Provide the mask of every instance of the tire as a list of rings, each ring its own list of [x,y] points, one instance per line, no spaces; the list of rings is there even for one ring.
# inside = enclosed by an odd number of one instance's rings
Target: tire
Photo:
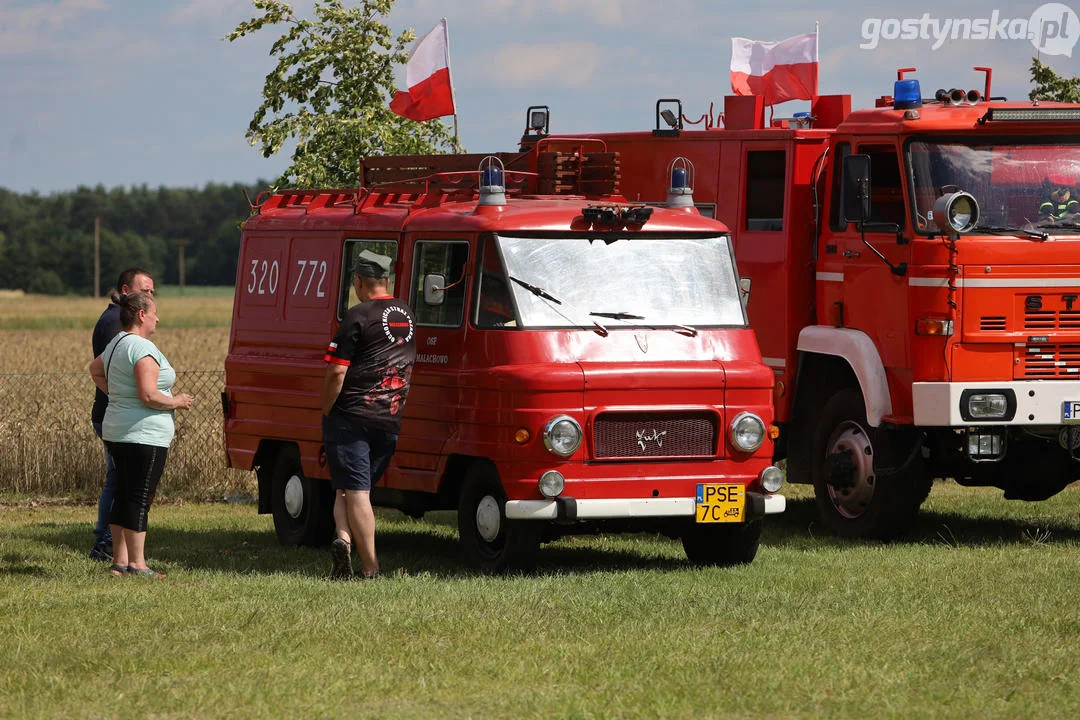
[[[458,519],[459,535],[467,565],[488,574],[514,570],[530,570],[534,567],[539,548],[542,523],[536,522],[507,520],[505,516],[506,497],[494,467],[486,463],[474,463],[466,473],[458,503]]]
[[[271,475],[272,514],[278,539],[283,546],[296,546],[300,545],[319,546],[328,543],[333,533],[333,493],[329,483],[323,480],[308,478],[304,476],[298,450],[294,445],[280,449],[275,461]]]
[[[813,432],[809,467],[820,517],[828,530],[839,537],[892,539],[908,529],[913,522],[918,508],[929,491],[929,482],[921,456],[917,457],[903,470],[887,474],[878,474],[880,468],[894,466],[903,460],[892,446],[891,433],[871,428],[866,420],[865,405],[860,391],[854,388],[844,388],[835,392],[825,403]]]
[[[693,524],[685,531],[682,537],[683,547],[688,559],[696,565],[711,566],[731,566],[751,563],[756,555],[760,542],[762,524],[760,520],[744,523]]]

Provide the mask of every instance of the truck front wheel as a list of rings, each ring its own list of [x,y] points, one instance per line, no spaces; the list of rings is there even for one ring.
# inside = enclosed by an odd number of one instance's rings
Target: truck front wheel
[[[819,513],[826,528],[835,535],[889,540],[906,530],[912,523],[919,505],[925,497],[926,479],[921,457],[915,458],[906,468],[896,469],[898,453],[890,445],[888,433],[872,428],[867,421],[862,395],[856,388],[843,388],[834,393],[822,408],[812,439],[810,469]],[[878,472],[882,468],[894,468],[888,473]]]
[[[329,542],[333,529],[333,491],[327,481],[304,477],[298,450],[295,446],[286,446],[279,451],[271,474],[271,503],[275,528],[280,544],[287,546],[307,545],[318,546]]]
[[[744,523],[696,523],[687,528],[682,537],[683,547],[688,559],[694,564],[701,565],[728,566],[752,563],[759,546],[762,527],[760,520]]]
[[[541,524],[537,522],[506,520],[505,512],[506,497],[495,469],[487,463],[474,463],[466,473],[459,499],[458,512],[459,534],[467,564],[485,573],[496,573],[508,570],[528,570],[534,566],[540,543]]]

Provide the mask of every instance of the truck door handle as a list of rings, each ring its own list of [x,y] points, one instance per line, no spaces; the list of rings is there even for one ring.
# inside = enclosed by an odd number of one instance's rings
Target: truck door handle
[[[859,251],[847,250],[842,253],[845,258],[857,258],[861,257],[861,253]]]

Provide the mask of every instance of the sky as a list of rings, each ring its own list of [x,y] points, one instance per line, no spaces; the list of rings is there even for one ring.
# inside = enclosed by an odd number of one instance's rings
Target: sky
[[[687,118],[720,112],[730,84],[731,37],[776,41],[819,28],[819,93],[852,95],[853,108],[872,106],[877,96],[891,94],[898,67],[916,67],[925,98],[939,88],[983,88],[983,77],[972,66],[993,67],[993,95],[1024,101],[1030,89],[1029,66],[1036,53],[1061,75],[1080,75],[1080,49],[1068,56],[1080,34],[1080,0],[1065,4],[992,0],[910,3],[845,0],[742,2],[720,0],[397,0],[386,22],[395,33],[411,26],[420,36],[447,17],[460,140],[470,153],[516,150],[529,105],[549,105],[552,133],[651,130],[658,98],[680,98]],[[273,26],[233,43],[221,39],[240,22],[257,14],[249,0],[0,0],[0,186],[18,192],[54,193],[86,185],[200,187],[208,183],[271,181],[288,165],[288,152],[266,159],[243,136],[259,102],[264,77],[274,65],[268,49],[281,33]],[[1041,51],[1029,39],[1000,37],[1032,27],[1039,18]],[[808,108],[808,103],[792,102],[775,108],[777,118]],[[948,22],[960,35],[937,43],[933,34]],[[297,14],[310,16],[313,0],[292,1]]]

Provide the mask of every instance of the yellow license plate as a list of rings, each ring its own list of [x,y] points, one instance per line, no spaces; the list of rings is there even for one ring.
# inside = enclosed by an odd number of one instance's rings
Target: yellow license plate
[[[745,507],[745,486],[738,484],[698,484],[696,496],[696,519],[697,523],[740,522],[744,521]]]

